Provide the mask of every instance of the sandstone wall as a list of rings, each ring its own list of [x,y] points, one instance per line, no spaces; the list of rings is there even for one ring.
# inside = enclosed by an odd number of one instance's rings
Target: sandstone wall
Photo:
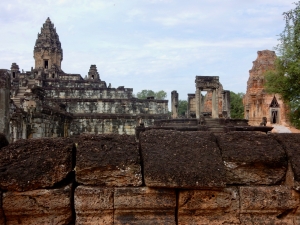
[[[300,224],[300,134],[267,134],[252,132],[233,132],[217,135],[207,132],[184,132],[160,130],[150,130],[141,134],[138,142],[133,135],[81,135],[75,138],[52,138],[21,140],[8,145],[4,135],[0,135],[0,224],[109,224],[161,224],[165,225],[204,224],[220,225],[239,224],[296,225]]]
[[[114,88],[106,89],[108,88],[90,87],[85,87],[84,83],[77,87],[71,86],[70,87],[69,83],[73,83],[69,82],[65,85],[67,86],[60,85],[60,87],[46,87],[45,90],[47,99],[48,98],[80,98],[85,99],[83,98],[96,99],[127,99],[132,98],[132,94],[133,90],[132,88],[128,88],[118,89]]]
[[[60,101],[66,104],[67,111],[74,114],[74,116],[81,113],[97,113],[101,114],[105,113],[110,114],[129,114],[133,115],[142,114],[163,114],[167,115],[168,109],[167,100],[157,100],[153,102],[149,100],[140,100],[116,99],[110,100],[104,99],[106,100],[94,99],[77,99],[76,101],[72,100],[68,101],[69,100]]]

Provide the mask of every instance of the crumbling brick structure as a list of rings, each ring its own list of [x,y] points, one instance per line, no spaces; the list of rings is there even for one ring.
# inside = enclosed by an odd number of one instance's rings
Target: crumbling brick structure
[[[269,124],[280,124],[285,125],[287,121],[287,113],[288,109],[286,105],[281,98],[279,94],[267,94],[264,88],[265,80],[264,73],[269,70],[275,70],[275,65],[276,55],[274,51],[264,50],[256,52],[258,53],[257,60],[253,61],[253,66],[249,73],[249,78],[247,84],[247,90],[243,100],[244,106],[244,111],[245,119],[249,119],[249,125],[256,126],[261,124],[264,117]]]

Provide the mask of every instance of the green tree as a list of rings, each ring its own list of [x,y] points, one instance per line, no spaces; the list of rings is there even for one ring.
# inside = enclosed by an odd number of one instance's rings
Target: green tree
[[[180,115],[184,116],[186,111],[187,111],[188,102],[185,100],[179,100],[178,103],[178,113],[179,117]]]
[[[230,110],[231,118],[236,119],[243,119],[244,117],[244,112],[243,99],[244,93],[237,93],[237,94],[231,91],[230,94],[230,105],[231,109]]]
[[[300,126],[300,65],[300,2],[297,1],[295,9],[283,13],[284,18],[286,23],[285,27],[279,38],[280,43],[275,48],[277,51],[278,56],[275,65],[275,70],[266,72],[265,77],[266,81],[265,86],[267,93],[276,93],[280,94],[284,101],[290,108],[290,120],[292,124],[299,128]]]
[[[167,95],[168,94],[164,91],[162,90],[155,93],[155,98],[161,100],[162,100],[166,99]]]
[[[137,98],[142,99],[146,99],[148,97],[154,97],[154,98],[159,100],[163,100],[167,97],[167,93],[166,92],[162,90],[157,92],[155,92],[151,90],[142,90],[142,91],[137,93]]]

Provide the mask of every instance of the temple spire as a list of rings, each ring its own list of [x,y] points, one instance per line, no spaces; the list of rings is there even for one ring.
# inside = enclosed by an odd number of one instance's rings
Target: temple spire
[[[61,47],[61,44],[59,40],[59,37],[54,26],[49,17],[48,17],[42,27],[37,39],[34,48],[35,69],[42,67],[46,69],[46,68],[50,68],[54,66],[60,70],[61,68],[61,62],[63,59],[63,51]]]

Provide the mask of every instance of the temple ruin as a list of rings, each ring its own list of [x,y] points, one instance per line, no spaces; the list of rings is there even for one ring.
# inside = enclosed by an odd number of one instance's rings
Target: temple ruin
[[[101,79],[98,71],[96,65],[91,65],[87,76],[84,80],[80,74],[74,74],[66,73],[62,70],[63,50],[56,29],[50,19],[48,18],[41,28],[41,32],[37,34],[37,39],[34,48],[34,56],[35,66],[29,71],[21,72],[17,63],[12,63],[10,70],[1,70],[1,75],[0,97],[1,102],[0,119],[0,132],[5,133],[11,143],[19,139],[23,139],[45,137],[63,137],[85,133],[97,134],[104,133],[127,134],[135,134],[135,126],[143,122],[144,126],[152,125],[156,119],[163,119],[168,117],[168,100],[157,100],[152,98],[146,99],[138,99],[133,97],[133,89],[122,86],[114,88]]]
[[[140,133],[151,129],[166,130],[189,131],[206,131],[216,133],[221,133],[235,131],[260,131],[266,133],[273,129],[272,127],[250,126],[249,127],[248,120],[244,119],[231,119],[230,106],[230,91],[224,90],[222,85],[219,81],[219,76],[196,76],[195,83],[196,89],[195,94],[188,94],[187,109],[185,116],[182,115],[178,115],[179,95],[177,91],[172,91],[171,94],[172,119],[160,119],[155,121],[153,125],[148,127],[140,126],[136,127],[136,137],[139,138]],[[202,95],[201,91],[207,91],[206,95]]]
[[[202,116],[211,116],[211,118],[230,118],[230,91],[224,90],[222,85],[219,81],[219,76],[196,76],[195,82],[196,90],[195,94],[188,94],[188,101],[187,118],[195,118],[199,119]],[[205,96],[200,93],[203,91],[207,91]]]
[[[266,50],[256,52],[258,53],[257,60],[253,61],[253,66],[249,73],[249,78],[247,84],[247,90],[243,100],[244,106],[244,111],[245,119],[249,119],[249,125],[256,126],[261,124],[264,117],[266,119],[268,124],[279,124],[286,125],[287,121],[287,107],[284,103],[279,94],[269,94],[265,92],[264,85],[265,81],[264,74],[267,70],[275,70],[275,65],[276,55],[274,51]]]
[[[219,81],[219,76],[196,76],[195,83],[196,89],[195,94],[188,94],[187,109],[185,116],[178,115],[179,94],[175,90],[171,92],[172,114],[172,119],[164,119],[156,120],[153,125],[146,128],[142,126],[138,126],[136,129],[136,135],[138,139],[141,132],[153,129],[164,130],[191,131],[206,131],[216,133],[220,133],[236,131],[258,131],[267,133],[271,131],[274,127],[258,126],[249,126],[247,119],[231,119],[230,106],[230,91],[224,90],[222,85]],[[201,91],[206,91],[206,95],[202,95]]]

